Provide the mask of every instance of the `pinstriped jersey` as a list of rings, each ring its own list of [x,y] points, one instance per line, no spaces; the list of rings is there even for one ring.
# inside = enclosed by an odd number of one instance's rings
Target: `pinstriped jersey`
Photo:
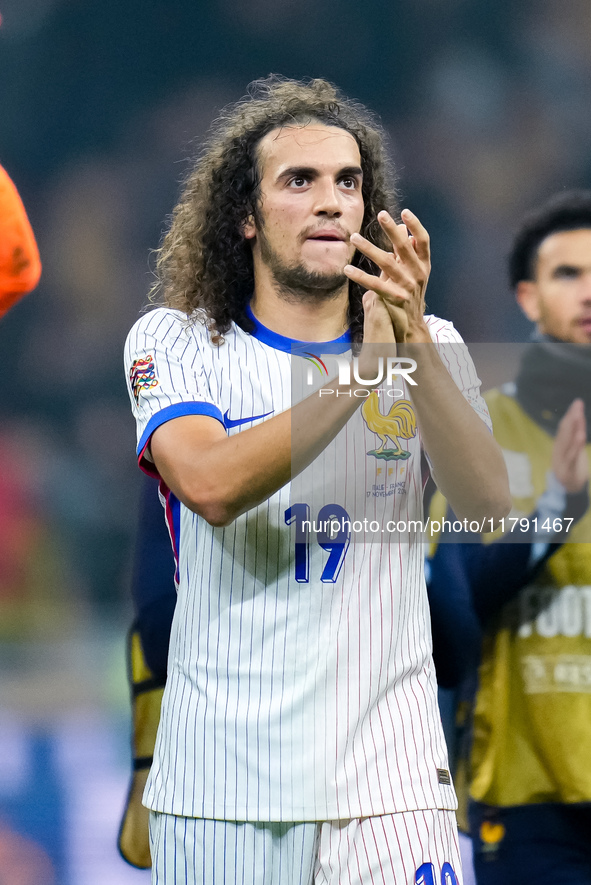
[[[351,527],[365,516],[379,525],[422,518],[420,440],[403,383],[401,403],[381,402],[358,410],[305,473],[225,528],[214,527],[186,508],[165,488],[166,512],[177,564],[178,599],[172,627],[167,681],[154,760],[144,799],[150,809],[179,815],[233,820],[288,821],[343,819],[425,808],[455,808],[437,702],[420,532],[395,541],[387,534],[356,535]],[[257,324],[250,334],[233,325],[221,345],[212,345],[205,325],[169,309],[157,309],[138,320],[126,343],[126,371],[138,435],[138,456],[144,469],[155,472],[148,449],[150,436],[159,425],[181,415],[200,414],[221,422],[229,434],[236,434],[292,406],[292,361],[327,353],[351,355],[348,335],[327,344],[313,343],[304,348],[309,357],[292,354],[294,342]],[[464,346],[442,357],[464,395],[486,416],[474,368]],[[462,342],[450,324],[430,316],[427,321],[435,342]]]

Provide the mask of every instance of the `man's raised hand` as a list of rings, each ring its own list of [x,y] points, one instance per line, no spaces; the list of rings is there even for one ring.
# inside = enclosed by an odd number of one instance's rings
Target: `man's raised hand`
[[[430,256],[429,235],[416,216],[406,208],[401,214],[403,223],[397,224],[386,211],[378,213],[378,221],[392,244],[392,253],[377,247],[359,234],[352,234],[351,241],[355,247],[373,261],[382,270],[378,277],[351,265],[347,265],[344,270],[348,277],[378,295],[388,309],[397,342],[416,341],[430,341],[430,336],[423,319],[425,307],[425,292],[430,270]]]
[[[589,481],[589,467],[586,449],[586,425],[584,407],[582,399],[575,399],[559,423],[554,444],[552,458],[552,469],[556,477],[561,483],[569,494],[580,492]]]

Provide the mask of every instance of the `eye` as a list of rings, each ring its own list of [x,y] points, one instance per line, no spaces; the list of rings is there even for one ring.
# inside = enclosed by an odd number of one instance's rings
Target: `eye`
[[[358,182],[356,178],[352,176],[344,176],[340,181],[341,185],[346,189],[355,190],[358,186]]]
[[[288,183],[289,187],[297,188],[301,188],[307,186],[308,180],[303,176],[294,176]]]
[[[561,265],[555,269],[553,276],[557,279],[575,279],[579,277],[581,272],[579,268],[575,266]]]

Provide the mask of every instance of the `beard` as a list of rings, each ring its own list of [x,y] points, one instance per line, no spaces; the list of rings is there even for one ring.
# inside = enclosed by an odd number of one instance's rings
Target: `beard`
[[[302,264],[295,264],[289,265],[284,262],[280,254],[273,249],[266,237],[263,230],[259,228],[258,235],[261,257],[273,276],[276,291],[285,300],[291,302],[316,301],[335,298],[349,281],[343,271],[331,271],[323,272],[310,270]]]

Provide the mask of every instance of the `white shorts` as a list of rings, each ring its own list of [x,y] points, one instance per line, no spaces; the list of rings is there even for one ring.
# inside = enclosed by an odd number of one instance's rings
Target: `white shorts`
[[[155,812],[150,813],[150,831],[153,885],[463,885],[455,812],[440,810],[424,810],[358,819],[322,822],[276,823],[232,822],[179,817]]]

